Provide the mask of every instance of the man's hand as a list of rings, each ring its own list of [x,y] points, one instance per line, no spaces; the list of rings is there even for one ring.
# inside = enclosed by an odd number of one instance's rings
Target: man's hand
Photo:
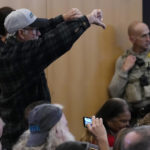
[[[95,116],[93,116],[92,119],[92,125],[90,124],[87,125],[88,129],[96,138],[98,140],[105,138],[107,139],[107,134],[105,128],[103,124],[103,122],[102,118],[98,119],[100,118],[95,118]]]
[[[83,15],[80,11],[80,10],[76,8],[73,8],[67,12],[63,14],[63,17],[65,21],[68,21],[82,17]]]
[[[90,24],[93,24],[98,25],[102,27],[104,30],[106,28],[105,24],[101,21],[103,21],[102,12],[100,9],[94,9],[91,13],[87,15],[87,17],[89,21]]]
[[[95,116],[93,116],[92,119],[92,125],[90,124],[87,125],[88,130],[95,136],[97,141],[100,148],[100,150],[109,150],[109,148],[107,136],[106,130],[103,124],[103,122],[102,118],[95,118]]]
[[[135,64],[136,60],[136,57],[132,55],[131,55],[127,56],[127,58],[125,60],[124,65],[123,63],[122,69],[124,72],[128,72],[131,68],[132,70],[132,68]]]

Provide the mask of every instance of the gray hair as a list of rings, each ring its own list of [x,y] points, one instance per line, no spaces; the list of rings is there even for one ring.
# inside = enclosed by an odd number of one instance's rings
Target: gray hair
[[[54,127],[49,131],[49,135],[48,135],[46,143],[43,144],[43,145],[35,147],[27,147],[26,144],[30,134],[30,131],[28,130],[23,133],[19,140],[16,144],[16,145],[13,146],[13,150],[55,150],[58,145],[66,141],[73,141],[75,140],[74,136],[69,132],[71,131],[66,132],[63,127],[63,123],[60,119]],[[58,137],[57,133],[58,131],[62,133],[63,137],[64,138]],[[61,109],[63,109],[63,107],[61,105],[55,104],[53,104]]]
[[[142,125],[144,126],[132,127],[134,128],[123,129],[123,130],[119,132],[119,134],[116,139],[114,146],[114,149],[112,150],[127,150],[129,146],[133,144],[138,142],[139,140],[144,139],[145,135],[146,137],[150,136],[150,126],[148,125]],[[128,134],[132,132],[138,135],[137,139],[135,140],[134,138],[132,142],[131,140],[131,143],[127,145],[125,145],[125,139]]]

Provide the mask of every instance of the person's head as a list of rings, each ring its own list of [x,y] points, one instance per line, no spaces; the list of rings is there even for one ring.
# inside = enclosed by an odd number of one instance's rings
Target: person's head
[[[129,126],[129,123],[131,118],[131,114],[129,110],[129,107],[126,101],[122,99],[118,98],[114,98],[107,100],[104,104],[96,114],[96,117],[101,118],[103,118],[103,122],[105,127],[107,131],[111,130],[112,131],[115,133],[116,133],[122,129],[123,128],[125,128]]]
[[[127,136],[125,135],[131,131],[129,130],[133,130],[130,128],[124,128],[120,130],[117,135],[115,141],[113,148],[113,150],[120,150],[121,149],[120,146],[121,148],[123,144],[122,144],[125,136]]]
[[[10,14],[14,9],[10,7],[5,6],[7,7],[1,7],[0,10],[0,34],[2,37],[7,35],[7,32],[4,26],[4,22],[5,18],[9,15],[7,14]]]
[[[92,147],[95,145],[85,142],[71,141],[67,142],[65,142],[59,145],[56,149],[57,150],[95,150],[99,148],[97,147]]]
[[[150,32],[149,27],[144,23],[139,21],[135,21],[131,23],[128,28],[128,32],[129,38],[133,45],[133,50],[135,50],[137,52],[142,52],[148,49],[150,44],[150,34],[149,36]]]
[[[6,17],[4,24],[7,31],[11,34],[15,34],[20,41],[23,41],[34,40],[38,39],[41,34],[39,30],[39,28],[43,28],[48,25],[48,21],[47,19],[37,18],[30,10],[23,8],[24,9],[19,9],[12,12]]]
[[[139,127],[135,127],[127,129],[124,130],[123,133],[118,134],[118,135],[115,142],[114,149],[115,150],[129,150],[128,147],[129,149],[131,145],[132,148],[132,145],[136,144],[140,141],[146,137],[150,136],[150,126],[141,126]]]
[[[141,140],[147,136],[150,136],[150,126],[144,125],[143,126],[135,127],[131,130],[129,130],[131,131],[127,133],[123,140],[123,144],[122,147],[124,150],[128,148],[130,145],[135,143]]]
[[[46,149],[55,149],[55,147],[62,143],[66,141],[71,141],[75,140],[73,135],[70,132],[68,128],[67,121],[62,111],[62,107],[61,105],[53,104],[43,104],[36,106],[29,114],[29,119],[28,117],[29,124],[30,134],[26,144],[26,147],[32,147],[36,147],[43,146],[48,148]]]
[[[133,143],[132,143],[126,148],[123,150],[142,150],[142,149],[146,150],[150,150],[150,136],[145,136],[144,138],[140,139],[139,139]]]

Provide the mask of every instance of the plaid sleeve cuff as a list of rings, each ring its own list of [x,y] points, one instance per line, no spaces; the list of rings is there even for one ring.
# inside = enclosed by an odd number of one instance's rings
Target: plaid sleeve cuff
[[[82,26],[86,29],[90,26],[89,22],[86,16],[84,16],[80,18]]]

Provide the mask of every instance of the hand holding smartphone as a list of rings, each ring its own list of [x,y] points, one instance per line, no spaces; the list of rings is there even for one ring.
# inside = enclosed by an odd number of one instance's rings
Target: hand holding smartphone
[[[92,124],[92,118],[88,117],[83,117],[83,121],[84,127],[87,127],[87,124]]]

